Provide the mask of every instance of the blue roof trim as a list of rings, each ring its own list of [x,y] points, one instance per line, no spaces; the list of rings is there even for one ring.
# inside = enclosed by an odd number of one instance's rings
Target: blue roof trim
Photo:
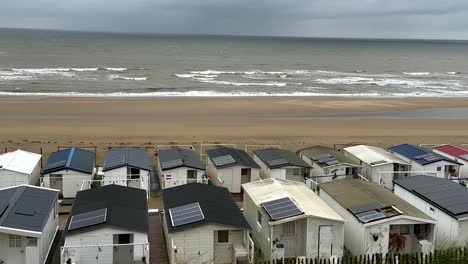
[[[416,162],[422,165],[426,165],[442,161],[444,161],[459,165],[463,165],[458,162],[421,147],[415,145],[409,144],[402,144],[396,146],[390,147],[389,150],[408,158],[415,162]],[[426,155],[424,154],[429,154],[435,158],[428,160],[424,158],[418,158],[418,156]]]
[[[71,148],[68,156],[67,162],[65,166],[65,167],[69,168],[70,166],[70,164],[72,160],[73,156],[75,152],[75,148]]]

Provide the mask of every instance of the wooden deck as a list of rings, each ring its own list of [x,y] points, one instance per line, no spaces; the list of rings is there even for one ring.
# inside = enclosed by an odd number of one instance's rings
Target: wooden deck
[[[151,213],[149,216],[149,227],[150,231],[149,232],[150,254],[150,263],[159,264],[159,263],[164,264],[169,262],[168,260],[167,251],[164,234],[163,227],[162,217],[163,217],[161,213]]]

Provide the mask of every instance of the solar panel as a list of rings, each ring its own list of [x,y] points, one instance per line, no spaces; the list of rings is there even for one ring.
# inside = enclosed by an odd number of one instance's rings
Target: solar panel
[[[318,160],[319,165],[320,164],[325,163],[329,161],[336,160],[332,157],[328,157],[323,159]]]
[[[182,159],[178,159],[169,161],[163,162],[161,162],[161,166],[165,169],[167,168],[171,168],[181,166],[183,165],[183,163]]]
[[[204,215],[202,211],[198,202],[194,203],[193,203],[185,205],[172,208],[169,209],[169,213],[171,220],[172,226],[175,227],[184,225],[204,220]]]
[[[68,229],[69,231],[74,230],[99,224],[106,222],[107,214],[107,208],[103,208],[105,209],[101,209],[79,214],[72,216]]]
[[[325,158],[332,157],[332,155],[328,154],[325,154],[323,155],[312,156],[311,158],[312,160],[317,161]]]
[[[340,162],[336,160],[334,160],[326,162],[326,165],[330,166],[333,165],[339,164]]]
[[[386,215],[381,212],[378,212],[374,210],[373,210],[371,211],[370,211],[359,214],[356,215],[361,222],[366,223],[377,220],[381,219],[386,218]]]
[[[63,160],[59,161],[52,163],[46,165],[43,169],[43,170],[47,170],[54,169],[60,167],[65,166],[67,162],[67,160]]]
[[[351,207],[348,209],[355,214],[359,214],[364,212],[373,210],[382,208],[383,206],[384,205],[379,202],[374,202],[370,203]]]
[[[431,161],[433,161],[440,159],[439,158],[435,156],[428,156],[430,157],[426,157],[423,159],[430,162]]]
[[[272,167],[275,166],[285,165],[289,163],[286,159],[282,158],[278,159],[277,159],[266,161],[267,164]]]
[[[433,155],[434,154],[428,153],[425,154],[416,156],[415,155],[414,159],[422,159]]]
[[[224,156],[216,157],[212,159],[216,166],[221,166],[236,163],[236,160],[230,155],[226,155]]]
[[[261,204],[272,220],[278,220],[298,215],[303,214],[303,212],[295,203],[291,198],[287,197],[279,199],[272,201],[267,202]]]

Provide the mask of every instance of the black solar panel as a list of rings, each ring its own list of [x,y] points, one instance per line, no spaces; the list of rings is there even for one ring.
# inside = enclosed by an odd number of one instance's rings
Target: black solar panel
[[[60,160],[62,161],[53,162],[55,163],[47,164],[43,169],[43,170],[47,170],[54,169],[60,167],[65,166],[67,162],[67,160]]]
[[[382,204],[378,202],[373,202],[371,203],[365,204],[349,208],[350,211],[356,215],[361,213],[364,212],[373,210],[382,208],[384,207],[383,204]]]
[[[69,231],[74,230],[106,222],[107,214],[107,208],[103,208],[105,209],[101,209],[72,216],[68,229]]]
[[[193,203],[185,205],[172,208],[169,209],[170,218],[172,223],[172,226],[175,227],[184,225],[204,220],[205,218],[203,213],[198,202],[194,203]]]
[[[272,167],[277,166],[284,165],[288,164],[288,161],[286,159],[282,158],[281,159],[277,159],[266,161],[267,164]]]
[[[182,166],[183,164],[183,163],[182,159],[174,159],[176,160],[161,162],[161,165],[163,169],[170,168],[179,167],[177,166]]]
[[[311,157],[312,160],[316,161],[326,158],[332,157],[332,155],[328,154],[323,154],[325,155],[320,155]]]
[[[381,219],[386,218],[386,215],[381,212],[378,212],[374,210],[372,210],[370,211],[361,213],[356,215],[361,222],[366,223],[377,220]]]
[[[216,166],[221,166],[236,163],[236,160],[230,155],[226,155],[224,156],[216,157],[212,159]]]
[[[416,160],[421,159],[434,155],[433,154],[429,153],[428,153],[420,155],[414,157],[414,159],[418,159]]]
[[[294,202],[291,198],[287,197],[283,198],[268,202],[261,204],[272,220],[278,220],[298,215],[303,214],[303,212]]]

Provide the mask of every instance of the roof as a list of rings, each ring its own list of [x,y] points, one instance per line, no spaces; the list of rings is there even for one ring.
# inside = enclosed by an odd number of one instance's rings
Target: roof
[[[151,171],[151,167],[147,151],[135,148],[127,147],[123,147],[125,148],[120,148],[109,151],[105,154],[105,159],[103,169],[103,171],[106,171],[122,167],[128,166],[138,168],[149,171]]]
[[[446,179],[429,176],[417,176],[393,181],[396,185],[400,186],[408,191],[431,204],[442,211],[455,218],[459,219],[468,217],[468,188],[465,187],[453,181]]]
[[[191,183],[162,190],[162,196],[167,226],[169,233],[181,231],[209,224],[216,224],[237,227],[243,229],[251,229],[239,208],[235,202],[232,196],[226,188],[211,185],[195,183]],[[204,220],[180,226],[174,227],[172,226],[170,217],[168,210],[172,208],[193,203],[195,203],[198,202],[202,211],[204,216]]]
[[[264,203],[287,197],[291,197],[302,210],[304,214],[272,222],[269,223],[273,224],[279,224],[293,220],[307,217],[311,217],[335,221],[344,222],[344,219],[329,206],[322,199],[303,183],[294,181],[290,181],[272,178],[264,180],[247,183],[242,185],[244,192],[246,192],[258,208]]]
[[[92,174],[94,170],[94,167],[96,156],[94,152],[82,149],[76,148],[71,148],[52,153],[49,157],[47,163],[43,169],[42,174],[47,174],[63,170],[70,170],[88,174]]]
[[[344,208],[348,209],[356,207],[364,207],[371,204],[379,203],[381,204],[381,208],[394,206],[396,208],[400,211],[402,215],[417,218],[424,220],[432,221],[434,220],[421,211],[379,184],[362,180],[347,178],[344,179],[338,180],[325,183],[320,185],[321,190],[327,193]],[[391,218],[391,216],[386,218]]]
[[[434,148],[434,149],[447,154],[456,158],[466,161],[468,161],[468,148],[461,147],[461,146],[452,145],[446,144],[448,145],[443,145],[435,147]]]
[[[22,173],[27,174],[31,174],[34,170],[41,159],[42,155],[30,152],[24,151],[19,149],[12,152],[8,152],[0,155],[0,170],[8,170]]]
[[[195,151],[187,149],[181,148],[172,148],[170,149],[162,150],[158,152],[159,161],[161,169],[164,170],[173,169],[181,167],[187,167],[201,170],[205,170],[205,168],[201,161],[200,157]]]
[[[233,148],[223,147],[218,148],[209,150],[206,151],[208,157],[212,160],[214,165],[218,168],[223,168],[235,166],[241,166],[251,168],[260,168],[259,166],[245,151]],[[213,159],[225,156],[227,156],[229,155],[233,158],[235,162],[233,163],[221,165],[217,165],[213,160]]]
[[[311,168],[311,166],[295,154],[294,152],[287,150],[275,148],[268,148],[254,151],[254,154],[266,165],[271,169],[280,168],[288,166],[295,166],[307,168]],[[278,165],[272,165],[276,163]]]
[[[109,227],[137,232],[148,233],[149,229],[148,220],[148,209],[146,191],[141,189],[116,185],[105,185],[105,186],[78,192],[68,219],[65,230],[65,236],[74,234],[87,232],[102,228]],[[68,230],[72,216],[107,208],[106,218],[105,222],[77,229]]]
[[[408,164],[407,162],[399,158],[393,154],[381,148],[376,147],[372,146],[362,145],[355,146],[344,148],[344,150],[357,158],[367,164],[374,166],[384,165],[389,163]]]
[[[314,158],[321,156],[328,155],[332,156],[330,157],[340,162],[330,166],[337,166],[346,163],[351,165],[355,165],[356,167],[360,167],[360,165],[358,164],[352,159],[347,156],[341,151],[340,151],[330,148],[322,146],[315,146],[311,147],[299,150],[302,154],[310,159],[321,167],[331,167],[325,163],[319,163],[314,161]]]
[[[50,214],[54,207],[59,193],[57,190],[50,189],[26,185],[22,185],[14,187],[0,189],[0,227],[12,228],[17,229],[35,232],[42,232],[46,224]]]
[[[424,148],[415,145],[409,144],[403,144],[388,148],[392,151],[410,159],[422,165],[430,164],[442,161],[462,165],[457,162],[439,154],[433,152]]]

